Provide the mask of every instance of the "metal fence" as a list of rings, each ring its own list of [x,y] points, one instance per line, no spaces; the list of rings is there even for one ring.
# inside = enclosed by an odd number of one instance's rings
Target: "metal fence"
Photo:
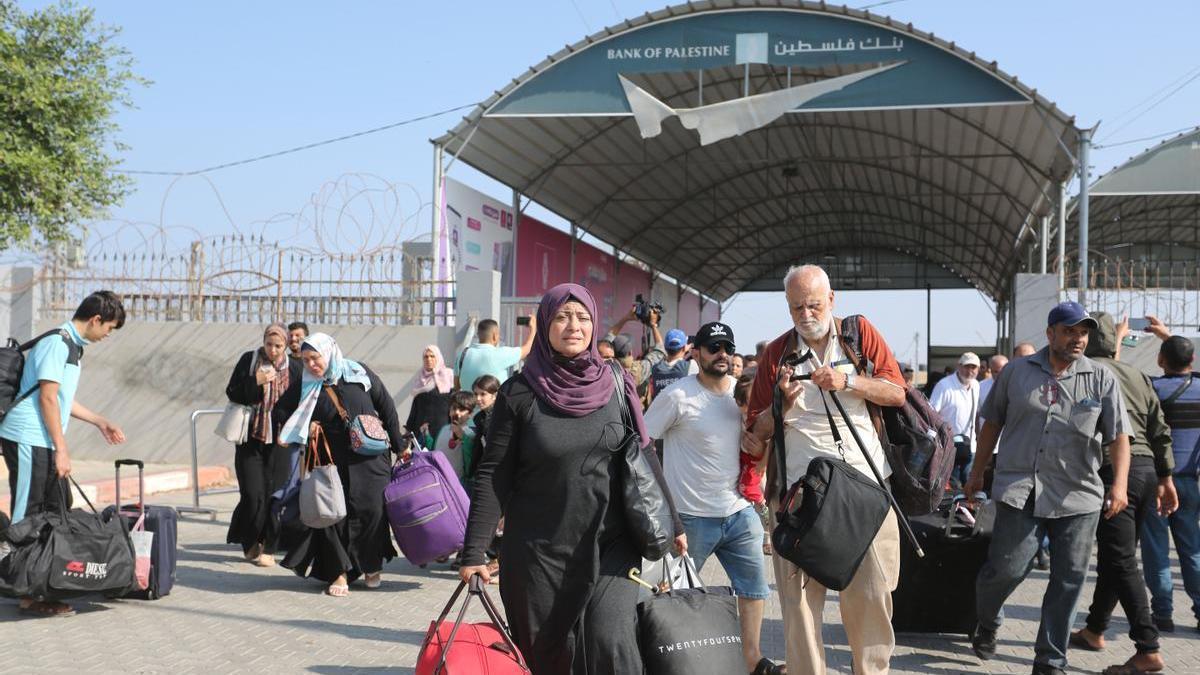
[[[1174,331],[1184,334],[1200,333],[1200,261],[1130,261],[1117,258],[1099,258],[1089,262],[1086,302],[1089,311],[1106,311],[1117,317],[1153,315],[1161,319]],[[1067,298],[1074,299],[1078,298],[1079,274],[1077,265],[1069,262],[1066,268]]]
[[[432,261],[393,251],[356,255],[322,254],[280,248],[261,239],[234,237],[193,243],[188,254],[106,254],[76,261],[52,260],[41,273],[41,314],[47,318],[70,317],[80,298],[102,287],[120,294],[131,320],[158,322],[175,321],[253,323],[298,320],[314,323],[348,325],[450,325],[454,315],[454,282],[433,279]]]

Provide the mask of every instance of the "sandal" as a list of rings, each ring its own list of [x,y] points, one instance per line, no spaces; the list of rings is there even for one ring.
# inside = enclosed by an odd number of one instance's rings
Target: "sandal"
[[[383,572],[377,572],[375,573],[370,573],[364,574],[364,584],[367,589],[376,589],[380,588],[382,581],[381,577]]]
[[[754,670],[750,675],[786,675],[786,666],[782,664],[776,664],[766,657],[762,657],[759,661]]]
[[[277,564],[272,554],[263,553],[257,558],[253,562],[256,566],[266,568],[273,567]]]
[[[1104,650],[1104,647],[1098,647],[1089,642],[1083,635],[1081,631],[1075,631],[1070,634],[1069,639],[1069,646],[1091,652],[1099,652]]]
[[[332,597],[347,597],[349,594],[349,589],[347,584],[330,584],[325,591],[326,594]]]
[[[67,617],[75,615],[74,609],[63,603],[44,601],[32,601],[27,604],[23,602],[19,606],[20,611],[35,615],[41,617]]]

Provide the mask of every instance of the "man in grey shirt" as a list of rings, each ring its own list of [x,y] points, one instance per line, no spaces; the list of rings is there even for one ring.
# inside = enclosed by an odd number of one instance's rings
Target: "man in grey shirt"
[[[1055,675],[1065,672],[1069,634],[1087,570],[1099,517],[1111,518],[1125,508],[1130,452],[1128,433],[1130,426],[1118,381],[1111,372],[1084,356],[1090,329],[1098,324],[1077,302],[1063,302],[1049,312],[1047,332],[1048,346],[1028,358],[1014,361],[1002,371],[981,411],[985,422],[979,436],[979,457],[990,457],[1002,430],[1006,441],[995,457],[993,495],[997,503],[995,526],[987,560],[975,583],[978,623],[972,639],[973,650],[981,660],[994,657],[997,632],[1003,620],[1003,604],[1030,571],[1043,531],[1049,537],[1052,553],[1049,585],[1043,600],[1035,650],[1034,675]],[[981,488],[988,462],[975,462],[964,492],[971,496]],[[1099,472],[1103,459],[1102,446],[1107,446],[1114,471],[1107,496]]]

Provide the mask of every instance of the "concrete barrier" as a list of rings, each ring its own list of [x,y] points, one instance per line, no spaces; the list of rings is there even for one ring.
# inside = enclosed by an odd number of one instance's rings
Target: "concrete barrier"
[[[77,401],[121,425],[128,439],[124,447],[108,447],[94,428],[75,419],[68,428],[67,439],[73,458],[107,460],[130,456],[151,463],[187,464],[190,460],[190,414],[194,409],[223,407],[227,401],[224,391],[235,363],[244,352],[261,344],[261,326],[234,324],[199,324],[183,322],[139,323],[135,319],[102,343],[86,347]],[[312,326],[312,330],[332,333],[348,357],[363,362],[378,373],[396,402],[402,423],[412,402],[409,394],[425,345],[437,344],[447,356],[455,353],[456,335],[453,327],[393,326]],[[199,464],[233,466],[233,446],[211,433],[216,420],[206,419],[198,431]],[[44,323],[38,330],[52,328],[54,323]]]

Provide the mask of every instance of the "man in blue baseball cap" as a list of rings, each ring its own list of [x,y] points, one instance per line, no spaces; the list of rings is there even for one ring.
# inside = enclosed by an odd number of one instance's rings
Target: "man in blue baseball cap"
[[[666,352],[666,358],[652,367],[651,372],[651,389],[650,396],[651,400],[673,383],[689,375],[690,362],[686,359],[688,352],[688,336],[683,330],[676,328],[668,331],[664,340],[664,345]]]
[[[992,496],[996,504],[995,525],[987,559],[976,581],[977,626],[972,637],[973,651],[983,661],[994,656],[1005,602],[1029,572],[1043,531],[1049,538],[1053,555],[1048,588],[1043,599],[1035,649],[1034,675],[1055,675],[1065,672],[1068,642],[1078,599],[1086,576],[1099,519],[1116,517],[1127,505],[1127,485],[1130,462],[1129,421],[1119,383],[1114,373],[1085,356],[1090,330],[1099,325],[1078,302],[1062,302],[1048,313],[1047,346],[1027,358],[1015,360],[1002,370],[980,412],[984,422],[978,438],[978,457],[992,457],[995,466]],[[971,496],[981,488],[988,462],[975,462],[964,492]],[[1111,483],[1107,490],[1100,474],[1106,445],[1111,462]],[[1006,441],[993,457],[1001,430]]]

